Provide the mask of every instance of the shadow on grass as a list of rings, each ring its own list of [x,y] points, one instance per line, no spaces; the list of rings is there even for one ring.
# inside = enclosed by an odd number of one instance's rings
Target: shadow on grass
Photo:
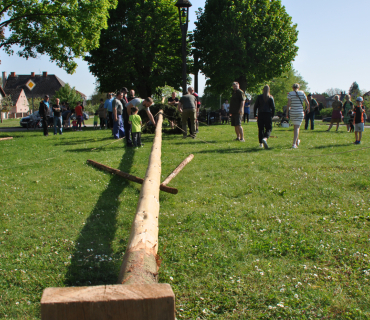
[[[76,153],[83,152],[97,152],[106,151],[108,147],[111,150],[117,149],[117,148],[125,150],[125,148],[126,147],[122,146],[122,141],[117,141],[116,145],[112,142],[107,144],[100,145],[102,146],[91,148],[93,147],[75,149],[69,150],[64,151],[67,152]],[[128,148],[127,147],[126,152],[131,152],[129,151],[134,149],[133,148]]]
[[[232,148],[218,149],[208,150],[196,151],[192,153],[201,153],[199,154],[206,153],[248,153],[263,152],[261,151],[268,152],[269,149],[270,150],[272,150],[275,148],[270,146],[268,150],[265,150],[265,149],[258,147],[252,147],[248,148]]]
[[[329,144],[327,145],[315,146],[308,149],[323,149],[337,147],[344,147],[348,146],[346,147],[353,145],[353,143],[349,142],[350,143],[342,144]]]
[[[112,137],[110,136],[108,137],[107,137],[99,139],[84,139],[80,137],[79,136],[77,141],[77,139],[72,140],[72,142],[70,138],[68,141],[58,141],[56,144],[55,142],[55,146],[64,146],[75,145],[79,145],[85,143],[94,143],[103,142],[109,140],[113,141]]]
[[[66,286],[87,286],[92,285],[115,284],[118,278],[120,265],[108,259],[118,260],[113,256],[112,244],[117,228],[117,214],[119,203],[118,198],[126,188],[130,188],[130,184],[123,182],[122,178],[112,174],[112,177],[106,189],[99,197],[78,238],[65,279]],[[118,169],[129,173],[133,163],[134,156],[134,152],[125,152]],[[122,259],[122,252],[116,252],[118,259]],[[91,167],[91,170],[100,170],[96,168]],[[102,171],[101,174],[107,174]]]

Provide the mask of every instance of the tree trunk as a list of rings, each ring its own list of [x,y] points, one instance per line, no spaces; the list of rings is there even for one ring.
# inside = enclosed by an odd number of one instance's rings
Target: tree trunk
[[[159,267],[157,262],[158,240],[159,195],[161,172],[161,157],[162,131],[163,113],[159,113],[154,140],[147,170],[140,194],[135,217],[133,222],[129,239],[118,279],[118,283],[123,284],[150,284],[158,282],[158,271]]]
[[[237,80],[238,83],[239,81],[240,89],[245,92],[247,88],[247,81],[245,76],[240,76]]]

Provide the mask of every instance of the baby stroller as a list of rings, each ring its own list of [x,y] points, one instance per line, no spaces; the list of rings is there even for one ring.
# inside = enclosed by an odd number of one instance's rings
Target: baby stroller
[[[281,112],[277,112],[277,114],[276,114],[279,118],[277,122],[276,121],[276,126],[285,128],[289,127],[289,118],[286,117],[285,113]]]

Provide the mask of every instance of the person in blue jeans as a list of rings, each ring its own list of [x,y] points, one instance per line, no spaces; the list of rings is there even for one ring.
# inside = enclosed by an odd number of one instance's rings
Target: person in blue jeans
[[[62,133],[62,128],[63,120],[61,107],[59,104],[60,101],[59,98],[55,98],[56,104],[53,105],[52,109],[54,113],[54,135],[57,135],[57,127],[59,132],[60,136]]]
[[[247,119],[247,123],[249,123],[250,109],[250,100],[248,98],[245,100],[244,107],[244,114],[243,119],[244,117],[244,124],[246,119]]]
[[[308,101],[310,105],[310,109],[309,107],[310,112],[305,111],[305,130],[307,130],[309,121],[311,122],[311,127],[310,125],[311,130],[314,130],[314,126],[315,110],[318,105],[317,101],[313,98],[312,99],[312,94],[308,94],[307,97]]]

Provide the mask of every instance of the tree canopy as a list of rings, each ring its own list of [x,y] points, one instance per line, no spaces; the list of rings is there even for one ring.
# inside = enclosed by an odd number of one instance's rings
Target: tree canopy
[[[91,51],[89,55],[85,58],[93,75],[97,77],[100,85],[99,91],[110,92],[124,87],[135,89],[140,97],[151,96],[157,87],[162,87],[166,85],[172,86],[178,90],[181,85],[181,33],[178,20],[178,12],[173,0],[156,0],[148,1],[120,0],[116,9],[111,11],[107,30],[103,30],[100,39],[100,47]]]
[[[98,0],[90,1],[68,0],[64,1],[58,0],[52,0],[48,1],[44,0],[2,0],[0,3],[0,49],[3,48],[8,55],[14,54],[14,45],[19,45],[18,55],[26,58],[35,57],[39,54],[46,54],[50,56],[51,61],[55,61],[59,67],[63,68],[69,73],[73,73],[77,66],[75,58],[82,57],[89,51],[98,46],[101,28],[107,28],[108,11],[117,5],[117,0]]]
[[[75,87],[72,88],[67,82],[66,84],[57,91],[56,90],[55,94],[52,99],[52,103],[55,103],[55,99],[58,98],[60,99],[60,103],[64,102],[68,102],[70,107],[74,109],[78,102],[82,102],[83,100],[81,96],[75,89]]]
[[[287,105],[287,93],[292,91],[292,86],[295,82],[300,84],[300,90],[304,91],[308,91],[308,84],[298,72],[292,67],[287,71],[280,76],[273,79],[268,83],[270,87],[270,93],[274,98],[276,109],[283,112],[283,107]],[[262,94],[262,91],[258,94]]]
[[[252,91],[256,86],[282,74],[290,68],[290,64],[296,55],[299,48],[295,45],[298,35],[297,26],[293,24],[291,18],[286,12],[280,0],[207,0],[204,10],[198,9],[196,27],[193,33],[193,42],[194,52],[198,55],[200,69],[208,79],[207,84],[215,91],[222,92],[231,85],[232,81],[238,81],[242,90]]]

